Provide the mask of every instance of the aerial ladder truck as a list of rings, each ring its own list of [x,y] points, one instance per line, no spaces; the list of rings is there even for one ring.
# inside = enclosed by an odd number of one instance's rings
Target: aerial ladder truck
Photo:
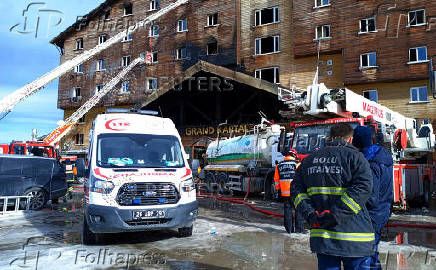
[[[392,155],[394,162],[393,182],[394,186],[394,200],[396,208],[406,210],[410,203],[419,200],[429,202],[431,189],[436,189],[436,165],[433,160],[432,155],[435,149],[435,135],[431,124],[422,125],[417,131],[416,121],[364,97],[348,89],[329,89],[323,84],[315,84],[310,86],[304,91],[286,90],[280,89],[278,98],[288,105],[289,110],[281,112],[282,116],[295,120],[291,123],[292,139],[287,142],[282,135],[279,140],[279,149],[294,148],[302,158],[323,147],[329,134],[330,127],[337,123],[348,123],[352,126],[363,125],[371,127],[375,132],[376,143],[385,147]]]
[[[0,102],[0,120],[7,116],[14,108],[18,104],[37,92],[43,89],[46,85],[69,72],[75,67],[83,63],[99,53],[117,43],[122,41],[124,37],[150,24],[157,19],[178,7],[187,3],[189,0],[178,0],[135,24],[131,26],[125,31],[119,33],[106,41],[91,49],[62,64],[38,79],[28,84],[5,97]],[[151,53],[141,55],[133,61],[116,76],[107,83],[102,90],[98,92],[85,103],[74,113],[67,119],[44,140],[45,144],[53,146],[64,136],[71,130],[72,126],[92,108],[99,103],[102,98],[116,86],[123,77],[133,69],[136,65],[151,62]],[[3,148],[6,152],[6,147]]]

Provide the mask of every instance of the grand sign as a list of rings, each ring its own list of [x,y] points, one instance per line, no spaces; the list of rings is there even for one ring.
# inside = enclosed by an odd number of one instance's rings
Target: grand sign
[[[230,125],[219,127],[206,126],[202,127],[191,127],[185,128],[184,133],[183,131],[184,136],[206,136],[217,135],[218,133],[221,135],[228,135],[233,134],[240,135],[244,134],[254,126],[255,125],[249,124],[245,124],[243,125]]]

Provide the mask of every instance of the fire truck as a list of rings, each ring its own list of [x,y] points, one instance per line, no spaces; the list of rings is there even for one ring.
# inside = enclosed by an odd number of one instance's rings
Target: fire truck
[[[408,118],[360,95],[348,89],[329,89],[323,84],[315,84],[300,92],[284,90],[280,91],[279,98],[288,105],[289,110],[281,112],[282,115],[295,120],[291,125],[293,135],[289,146],[283,138],[279,139],[279,150],[288,147],[295,148],[302,158],[323,147],[333,124],[346,122],[352,126],[363,125],[371,127],[375,132],[376,144],[381,145],[390,151],[394,160],[393,184],[394,188],[394,204],[397,209],[405,210],[414,202],[422,201],[429,203],[431,191],[435,188],[436,180],[436,164],[432,157],[435,147],[435,135],[431,124],[421,125],[418,130],[416,119]],[[301,119],[313,119],[309,121],[297,121]]]
[[[45,142],[32,141],[20,142],[14,141],[10,144],[4,144],[0,145],[0,154],[7,154],[30,155],[34,155],[46,157],[50,158],[59,159],[59,155],[55,147],[51,145],[44,143]]]
[[[394,199],[396,208],[405,210],[411,202],[423,200],[429,202],[431,189],[436,187],[436,166],[432,158],[435,146],[435,136],[431,125],[422,125],[417,131],[416,126],[416,120],[404,116],[347,89],[329,89],[323,84],[313,84],[303,91],[279,89],[279,99],[288,105],[288,110],[280,112],[282,116],[289,119],[288,130],[263,118],[261,124],[256,126],[253,131],[242,136],[217,140],[211,143],[206,151],[208,164],[204,169],[203,179],[208,190],[217,192],[236,191],[255,193],[264,193],[265,197],[271,198],[277,196],[273,187],[273,177],[275,164],[282,160],[287,149],[294,148],[301,159],[320,149],[325,145],[331,126],[338,123],[349,123],[353,128],[359,125],[370,126],[375,132],[376,143],[383,146],[390,151],[395,162],[394,171]]]

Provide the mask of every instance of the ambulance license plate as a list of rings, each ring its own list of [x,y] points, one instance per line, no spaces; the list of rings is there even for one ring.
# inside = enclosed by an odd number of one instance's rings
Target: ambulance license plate
[[[163,210],[147,210],[143,211],[133,211],[133,219],[136,220],[146,219],[153,218],[164,218],[165,216],[165,211]]]

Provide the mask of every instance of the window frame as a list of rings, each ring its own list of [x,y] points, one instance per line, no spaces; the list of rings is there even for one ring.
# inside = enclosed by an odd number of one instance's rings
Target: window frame
[[[149,29],[149,37],[159,37],[159,25],[155,24],[156,25],[152,25]],[[157,27],[157,33],[155,36],[155,27]]]
[[[74,68],[74,73],[79,74],[83,74],[83,64],[78,64],[80,65],[76,65]]]
[[[368,53],[360,54],[360,65],[359,69],[362,70],[366,69],[377,68],[377,53],[375,52],[370,52]],[[370,56],[371,54],[375,54],[375,65],[370,65]],[[363,66],[362,56],[366,55],[364,56],[368,56],[367,57],[368,66]]]
[[[121,42],[131,42],[133,39],[133,35],[134,34],[130,33],[126,35]]]
[[[133,4],[131,3],[125,3],[123,10],[123,17],[130,16],[134,15],[133,14]],[[131,10],[131,13],[127,13],[127,6],[129,6]]]
[[[271,7],[260,9],[255,10],[254,25],[255,27],[259,27],[267,25],[275,24],[280,23],[280,13],[279,6],[275,6]],[[262,11],[267,10],[272,8],[273,12],[273,21],[271,22],[266,23],[262,23]],[[257,18],[259,18],[259,24],[257,24]]]
[[[98,45],[99,45],[107,41],[107,34],[101,34],[100,36],[99,34],[98,41]],[[104,38],[104,40],[102,43],[101,39]]]
[[[79,98],[83,97],[81,95],[81,91],[82,87],[73,87],[72,95],[71,96],[72,98],[77,97],[75,98]],[[77,95],[77,94],[77,89],[79,93],[79,95]]]
[[[219,54],[219,50],[217,49],[219,49],[218,45],[218,41],[214,41],[216,42],[208,42],[206,48],[206,53],[208,56],[217,55]],[[216,53],[213,54],[209,53],[209,44],[216,44]]]
[[[177,33],[187,32],[188,30],[187,20],[186,18],[184,19],[178,20],[177,23]],[[182,26],[182,30],[180,30],[180,26]],[[185,26],[185,30],[184,28]],[[183,24],[180,24],[181,23]]]
[[[262,71],[265,70],[274,69],[274,84],[280,84],[280,71],[279,67],[275,66],[273,67],[268,67],[255,69],[255,78],[258,79],[265,80],[263,79],[262,78]],[[261,77],[258,77],[258,73],[259,75]]]
[[[75,40],[76,44],[76,49],[74,50],[83,50],[84,48],[84,42],[83,38],[79,38]]]
[[[315,31],[315,37],[314,41],[324,40],[331,39],[331,26],[328,24],[324,25],[316,26]],[[321,29],[322,37],[318,37],[318,28],[321,27]],[[324,36],[325,32],[325,27],[328,27],[328,30],[329,36]]]
[[[421,9],[420,9],[409,11],[408,14],[408,23],[407,27],[413,27],[427,25],[426,20],[426,15],[425,8]],[[411,24],[411,13],[415,13],[415,18],[416,16],[416,12],[420,12],[418,11],[423,11],[423,22],[418,24]]]
[[[130,81],[126,80],[128,81],[122,81],[121,84],[121,89],[120,93],[123,94],[130,94]]]
[[[368,90],[364,90],[362,93],[362,94],[365,98],[365,93],[368,93],[375,92],[376,96],[376,101],[372,100],[369,98],[367,98],[367,99],[372,101],[378,103],[379,100],[378,91],[377,89],[370,89]]]
[[[98,59],[97,62],[96,67],[96,71],[101,72],[99,71],[104,71],[106,70],[105,65],[105,60],[103,59]]]
[[[152,58],[151,64],[155,64],[158,63],[158,53],[157,51],[153,51],[155,52],[151,52]],[[155,59],[156,58],[157,58],[157,60]],[[156,57],[155,56],[156,54]]]
[[[409,60],[407,64],[411,64],[424,63],[429,62],[428,57],[428,53],[427,46],[421,46],[419,47],[409,48]],[[419,56],[418,49],[420,49],[421,48],[425,48],[425,53],[426,59],[424,60],[419,60]],[[411,60],[411,51],[414,50],[415,50],[416,56],[416,60],[414,61]]]
[[[127,56],[123,56],[122,59],[121,66],[123,67],[127,67],[131,62],[131,56],[129,55]]]
[[[317,5],[317,0],[314,0],[314,4],[313,8],[315,9],[320,8],[327,7],[331,5],[330,0],[326,0],[328,1],[328,4],[325,4]],[[322,3],[324,0],[321,0]]]
[[[81,134],[79,133],[75,135],[75,145],[78,146],[83,146],[84,144],[84,134]]]
[[[266,55],[280,53],[280,35],[276,35],[272,36],[269,36],[255,39],[255,56],[264,55]],[[273,52],[266,53],[262,53],[261,39],[272,37],[274,38],[274,44],[273,46],[274,48]],[[259,52],[259,53],[256,52],[260,51]],[[258,47],[259,44],[259,49]]]
[[[147,11],[155,11],[160,9],[159,0],[150,0],[149,10]]]
[[[378,32],[376,22],[376,18],[374,17],[371,17],[369,18],[360,19],[359,22],[359,30],[358,34],[363,34],[376,33]],[[371,30],[371,32],[368,28],[368,22],[369,20],[373,20],[374,22],[374,30]],[[366,21],[366,31],[362,31],[362,21]]]
[[[146,84],[146,90],[149,91],[155,91],[159,89],[158,86],[158,79],[156,78],[149,77],[148,79],[147,77]],[[152,85],[154,85],[155,83],[156,88],[151,87],[153,88],[151,89],[149,88],[149,84],[151,80],[152,81]]]
[[[416,86],[414,87],[410,87],[410,102],[408,103],[427,103],[429,102],[428,91],[428,87],[426,86]],[[420,95],[419,90],[425,88],[426,92],[426,100],[420,100]],[[417,98],[418,99],[414,101],[412,98],[413,98],[412,92],[413,90],[417,90],[418,92],[416,94]]]
[[[207,20],[206,27],[212,27],[217,26],[220,24],[218,23],[219,15],[217,11],[216,13],[210,14],[207,15]],[[210,21],[214,22],[212,23],[214,24],[210,24]],[[216,15],[216,19],[215,17]],[[212,21],[211,19],[212,17]]]
[[[187,58],[187,47],[185,46],[186,47],[181,47],[176,49],[176,53],[175,57],[176,55],[175,59],[178,60],[183,60]],[[185,56],[184,57],[180,57],[184,54],[181,53],[184,48],[185,52]],[[180,54],[182,55],[179,55],[179,51],[180,49]]]

